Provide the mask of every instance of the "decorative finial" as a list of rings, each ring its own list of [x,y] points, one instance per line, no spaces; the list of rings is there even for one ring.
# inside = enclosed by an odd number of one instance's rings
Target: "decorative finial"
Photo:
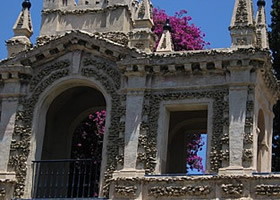
[[[265,0],[258,0],[257,5],[258,6],[265,6],[266,4]]]
[[[165,25],[163,26],[163,30],[167,30],[171,32],[172,30],[172,28],[170,24],[170,21],[167,17]]]
[[[172,47],[174,47],[172,42],[172,38],[171,34],[172,28],[170,24],[170,21],[167,17],[165,25],[163,27],[163,32],[161,36],[160,40],[156,49],[156,52],[171,52],[175,49]]]
[[[28,0],[24,0],[24,3],[23,1],[22,6],[23,10],[27,8],[29,11],[31,7],[31,2]]]

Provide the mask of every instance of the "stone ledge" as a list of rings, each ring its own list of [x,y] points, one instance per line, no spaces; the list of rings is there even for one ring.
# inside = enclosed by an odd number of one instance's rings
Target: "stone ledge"
[[[15,172],[0,172],[0,183],[12,183],[14,182],[15,184],[16,180],[16,177]]]

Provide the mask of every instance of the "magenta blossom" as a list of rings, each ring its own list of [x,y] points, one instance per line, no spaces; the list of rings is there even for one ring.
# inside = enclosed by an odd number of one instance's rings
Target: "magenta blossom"
[[[192,18],[190,16],[186,16],[187,12],[186,10],[181,10],[180,12],[176,12],[174,16],[168,16],[164,10],[154,8],[153,13],[154,29],[153,31],[158,37],[159,40],[163,32],[163,27],[166,23],[166,19],[169,18],[171,27],[172,27],[172,34],[171,32],[172,39],[174,46],[174,50],[176,51],[189,50],[200,50],[204,48],[209,45],[211,44],[203,40],[204,34],[202,34],[201,30],[193,24],[189,23]],[[159,41],[158,39],[157,44],[157,46]]]

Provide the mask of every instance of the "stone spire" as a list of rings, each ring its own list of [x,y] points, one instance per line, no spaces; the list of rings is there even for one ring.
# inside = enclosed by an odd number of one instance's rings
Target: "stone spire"
[[[142,0],[139,5],[134,16],[134,20],[133,29],[129,36],[129,46],[131,47],[135,47],[144,51],[148,53],[150,53],[154,47],[155,41],[155,37],[152,31],[151,30],[154,24],[153,25],[152,14],[152,5],[150,1],[151,0]]]
[[[151,22],[152,23],[153,23],[152,20],[152,8],[150,0],[142,0],[139,5],[139,7],[136,12],[136,19],[134,20],[147,20]]]
[[[267,30],[266,16],[265,11],[265,4],[266,6],[265,0],[258,0],[257,5],[258,5],[258,9],[256,18],[257,36],[257,46],[261,48],[265,48],[269,49],[268,33]]]
[[[167,18],[166,23],[163,28],[163,32],[158,45],[156,51],[157,52],[172,52],[174,50],[171,36],[171,29],[172,29],[169,22],[169,18],[168,20]]]
[[[33,29],[32,25],[30,12],[31,4],[29,0],[25,0],[22,4],[22,9],[15,23],[13,28],[14,36],[10,39],[7,41],[8,57],[9,57],[23,50],[30,48],[32,45],[30,38],[31,37],[33,33]]]
[[[255,24],[254,17],[253,5],[252,0],[236,0],[235,3],[232,19],[231,24],[229,28],[231,33],[232,41],[232,47],[255,47],[256,45],[256,28]]]

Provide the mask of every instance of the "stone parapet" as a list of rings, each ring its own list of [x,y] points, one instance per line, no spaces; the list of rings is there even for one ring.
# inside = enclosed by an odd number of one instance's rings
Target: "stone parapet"
[[[124,178],[126,177],[114,178],[111,180],[110,195],[110,199],[150,199],[148,200],[162,199],[228,199],[279,199],[280,195],[280,186],[279,182],[280,178],[280,174],[261,174],[239,175],[212,175],[181,176],[171,175],[166,176],[164,175],[154,175],[136,178]]]
[[[7,172],[0,172],[0,200],[8,200],[13,198],[14,189],[15,183],[16,185],[15,173]]]

